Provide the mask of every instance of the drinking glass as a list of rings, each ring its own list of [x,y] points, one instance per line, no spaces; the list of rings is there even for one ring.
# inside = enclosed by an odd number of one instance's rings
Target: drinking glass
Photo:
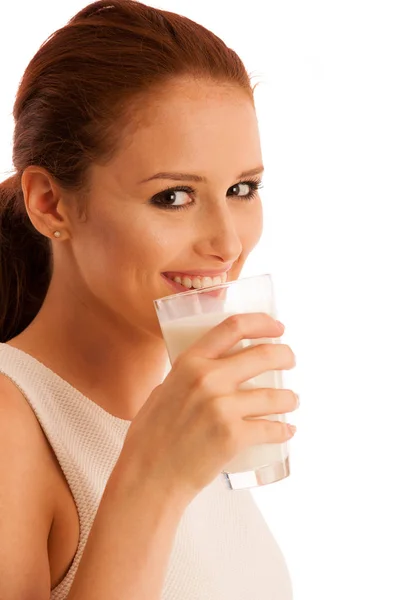
[[[272,279],[270,274],[243,278],[214,286],[184,291],[155,300],[154,304],[171,363],[182,353],[209,330],[233,314],[264,312],[276,319],[276,311]],[[249,447],[243,450],[224,466],[223,475],[229,489],[236,490],[258,487],[285,479],[290,473],[288,442],[282,443],[266,443]],[[239,389],[270,388],[283,388],[283,376],[281,370],[269,370],[241,384]],[[245,339],[236,344],[228,354],[247,347],[265,343],[273,344],[280,343],[280,338],[260,338],[258,339]],[[262,417],[250,417],[286,422],[285,414],[279,414]]]

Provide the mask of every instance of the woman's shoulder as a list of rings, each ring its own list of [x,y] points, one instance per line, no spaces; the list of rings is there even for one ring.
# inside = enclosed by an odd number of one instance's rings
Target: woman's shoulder
[[[75,503],[56,456],[30,404],[15,383],[7,376],[0,372],[0,455],[9,457],[8,463],[0,467],[0,503],[8,513],[9,517],[17,520],[25,527],[31,528],[31,533],[41,540],[48,551],[47,562],[47,577],[52,588],[62,580],[70,565],[76,552],[79,536],[79,523]],[[2,492],[10,499],[15,495],[22,503],[13,503],[11,507],[2,502]],[[25,532],[14,532],[28,544]],[[25,518],[20,518],[23,510]]]
[[[27,436],[34,436],[34,432],[38,430],[39,425],[34,414],[25,399],[22,393],[14,382],[5,373],[0,373],[0,414],[2,418],[0,418],[0,428],[15,429],[23,428]]]
[[[0,373],[0,451],[3,457],[8,455],[11,461],[36,461],[35,469],[38,476],[48,468],[49,446],[46,438],[34,412],[21,391],[17,386],[7,375]]]
[[[29,573],[29,580],[19,582],[24,590],[35,581],[44,586],[48,584],[49,576],[48,555],[42,548],[47,548],[47,541],[54,516],[55,499],[52,490],[52,470],[48,468],[51,460],[45,437],[33,412],[20,391],[6,375],[0,374],[0,504],[2,508],[0,519],[2,534],[0,544],[7,543],[7,553],[0,547],[0,553],[7,561],[4,572],[10,571],[10,577]]]
[[[39,494],[43,491],[44,508],[47,512],[50,526],[53,515],[56,498],[52,492],[56,490],[57,474],[53,452],[50,445],[34,412],[21,391],[13,381],[5,375],[0,372],[0,453],[3,465],[1,474],[7,477],[7,469],[12,471],[9,475],[14,479],[20,481],[21,489],[25,487],[26,494],[30,485],[34,486],[35,492]]]

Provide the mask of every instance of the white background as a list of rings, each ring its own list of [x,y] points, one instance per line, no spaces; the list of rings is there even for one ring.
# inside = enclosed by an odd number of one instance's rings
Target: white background
[[[186,15],[213,30],[238,52],[259,84],[256,97],[266,171],[262,193],[265,207],[265,232],[243,274],[273,273],[279,316],[286,326],[284,341],[290,344],[297,356],[297,369],[287,374],[286,385],[300,393],[302,406],[293,420],[299,428],[291,447],[292,475],[284,481],[253,492],[285,555],[293,580],[295,600],[399,599],[400,526],[399,459],[399,367],[400,299],[399,270],[400,176],[400,23],[398,2],[296,0],[196,1],[160,0],[149,4]],[[16,87],[26,65],[45,38],[88,2],[77,0],[49,4],[47,0],[23,1],[3,6],[0,25],[1,92],[0,97],[0,173],[11,169],[12,105]]]

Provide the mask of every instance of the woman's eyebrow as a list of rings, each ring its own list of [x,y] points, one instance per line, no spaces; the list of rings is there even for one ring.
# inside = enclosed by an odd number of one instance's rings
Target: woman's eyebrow
[[[139,184],[142,184],[152,180],[165,179],[173,180],[178,181],[188,180],[196,182],[202,182],[206,183],[207,179],[201,176],[193,174],[182,173],[176,172],[160,172],[150,177],[140,181]],[[243,178],[259,174],[264,171],[264,166],[260,164],[260,166],[250,170],[243,172],[238,175],[237,179],[243,179]]]

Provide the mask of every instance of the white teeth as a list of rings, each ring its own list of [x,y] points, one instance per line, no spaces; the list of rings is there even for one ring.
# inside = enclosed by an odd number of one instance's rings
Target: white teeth
[[[200,289],[200,288],[204,286],[202,286],[202,282],[200,278],[199,277],[195,277],[192,281],[192,287],[196,289]]]
[[[209,277],[204,277],[203,280],[204,287],[209,287],[213,285],[213,278]]]
[[[192,276],[194,277],[184,276],[185,277],[175,276],[172,280],[184,286],[189,289],[193,288],[198,289],[219,285],[227,281],[227,274],[225,271],[221,276],[211,277],[205,276],[207,277]]]

